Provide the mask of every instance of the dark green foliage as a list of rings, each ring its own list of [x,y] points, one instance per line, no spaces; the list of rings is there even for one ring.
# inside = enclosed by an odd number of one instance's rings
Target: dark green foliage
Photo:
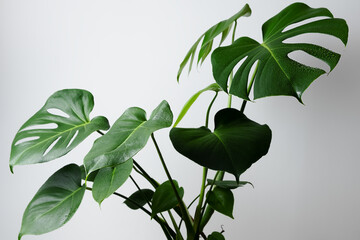
[[[233,218],[233,214],[234,198],[233,194],[230,189],[227,189],[219,187],[215,187],[213,191],[208,192],[207,197],[207,201],[210,206],[215,210],[223,214],[232,218]]]
[[[130,208],[134,210],[136,210],[143,206],[148,202],[151,202],[152,199],[154,194],[154,191],[150,189],[142,189],[133,193],[129,198],[129,200],[125,200],[124,203]]]

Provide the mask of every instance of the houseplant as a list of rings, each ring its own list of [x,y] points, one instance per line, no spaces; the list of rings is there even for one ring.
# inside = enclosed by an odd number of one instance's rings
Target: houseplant
[[[257,124],[243,115],[252,86],[254,90],[254,98],[276,95],[286,95],[295,96],[301,103],[301,95],[314,79],[326,72],[321,70],[301,65],[287,58],[288,53],[297,50],[305,51],[323,60],[333,69],[339,60],[339,55],[323,48],[306,44],[283,44],[283,40],[302,33],[313,32],[325,33],[340,38],[345,45],[347,40],[347,27],[345,21],[333,18],[327,9],[310,9],[306,5],[298,3],[289,6],[263,25],[264,44],[260,44],[248,37],[235,38],[236,19],[250,13],[250,9],[247,5],[231,18],[216,25],[197,40],[181,64],[178,79],[187,62],[191,68],[196,49],[202,40],[198,56],[198,63],[202,61],[211,53],[214,38],[222,33],[221,41],[231,34],[234,43],[230,46],[216,49],[212,55],[212,61],[215,83],[197,93],[186,103],[175,124],[179,122],[191,105],[202,92],[209,90],[215,92],[214,101],[218,93],[229,92],[229,108],[231,104],[231,94],[246,99],[240,109],[222,109],[215,115],[215,129],[212,133],[207,127],[209,120],[209,114],[213,101],[209,105],[204,127],[193,129],[173,128],[170,133],[171,142],[179,152],[204,167],[202,187],[195,213],[190,216],[188,208],[182,201],[183,189],[171,177],[154,136],[153,132],[159,129],[172,126],[172,114],[167,102],[162,102],[146,121],[144,110],[137,108],[129,108],[104,136],[95,141],[92,150],[85,156],[83,168],[73,164],[65,166],[49,178],[30,203],[24,214],[23,222],[19,237],[26,234],[41,234],[60,227],[70,219],[79,205],[86,189],[92,190],[94,198],[99,204],[113,193],[127,199],[126,203],[130,208],[143,210],[159,223],[167,239],[197,239],[200,235],[209,239],[224,239],[220,232],[205,234],[201,231],[215,210],[232,217],[233,196],[230,190],[248,183],[239,179],[241,174],[268,151],[271,139],[271,132],[269,126]],[[22,126],[13,142],[10,166],[50,161],[69,152],[91,133],[97,131],[101,134],[110,127],[105,117],[88,118],[93,106],[93,97],[88,91],[75,89],[61,90],[50,97],[43,108],[39,111]],[[148,175],[132,157],[143,147],[151,136],[169,180],[161,184]],[[115,192],[129,176],[132,168],[151,183],[155,189],[139,190],[127,198]],[[293,23],[321,15],[326,18],[283,32],[284,28]],[[181,234],[177,223],[173,222],[171,209],[180,215],[184,222],[186,233]],[[206,181],[208,169],[219,171],[215,179]],[[234,175],[236,181],[221,181],[225,171]],[[40,129],[33,126],[49,124],[56,123],[57,129]],[[247,55],[247,58],[232,77],[233,67]],[[163,211],[168,211],[172,224],[166,222],[162,215]],[[248,76],[254,62],[257,66],[248,84]],[[147,204],[151,206],[151,212],[143,207]],[[54,109],[61,110],[61,113],[50,111]],[[50,196],[57,201],[48,201]],[[239,132],[234,137],[233,132]],[[86,180],[83,185],[81,179]]]

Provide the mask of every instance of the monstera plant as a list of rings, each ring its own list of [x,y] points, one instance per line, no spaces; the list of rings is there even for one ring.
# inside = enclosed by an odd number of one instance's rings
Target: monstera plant
[[[21,126],[12,143],[10,162],[11,171],[18,165],[42,163],[54,160],[66,154],[78,145],[91,134],[96,132],[101,135],[94,143],[90,151],[84,157],[82,166],[70,163],[51,175],[31,200],[24,213],[18,239],[30,234],[35,235],[47,233],[60,227],[70,220],[78,208],[86,191],[91,191],[94,200],[100,204],[110,196],[119,196],[130,209],[143,211],[150,218],[158,223],[162,230],[166,239],[183,239],[194,240],[198,239],[221,240],[226,239],[221,232],[205,233],[204,228],[215,211],[233,218],[234,189],[251,183],[239,179],[243,173],[268,152],[271,143],[272,133],[269,126],[260,124],[244,115],[244,111],[252,90],[254,99],[279,95],[293,96],[302,103],[301,96],[311,83],[326,71],[300,63],[289,57],[290,52],[302,51],[325,62],[333,70],[340,58],[339,54],[317,45],[306,43],[284,43],[287,39],[306,33],[318,33],[331,35],[339,39],[346,45],[348,36],[348,27],[343,19],[334,18],[330,11],[324,8],[312,8],[302,3],[293,3],[262,25],[262,43],[247,37],[236,38],[237,19],[251,15],[251,9],[247,4],[232,17],[213,26],[198,38],[181,63],[177,76],[178,82],[184,69],[188,65],[190,73],[196,56],[199,65],[211,54],[211,62],[215,83],[195,93],[186,103],[173,124],[173,114],[168,103],[163,100],[152,112],[148,118],[144,109],[136,107],[128,108],[111,127],[104,116],[89,118],[95,103],[92,94],[86,90],[74,89],[61,90],[51,95],[43,107]],[[184,189],[179,182],[172,178],[155,137],[154,131],[171,127],[170,139],[175,149],[186,158],[203,167],[203,173],[200,193],[195,195],[193,203],[187,204],[183,201]],[[207,109],[204,126],[196,128],[182,128],[176,127],[202,92],[213,91],[215,94]],[[150,138],[156,149],[168,180],[160,183],[146,171],[135,159],[138,152],[144,148]],[[226,94],[228,98],[227,107],[217,111],[214,120],[214,129],[208,129],[210,112],[218,94]],[[137,189],[132,195],[126,196],[117,191],[128,178],[134,183]],[[136,174],[147,180],[153,188],[142,188],[132,177]],[[242,106],[232,108],[232,96],[243,98]],[[229,35],[232,39],[230,46],[221,46]],[[235,180],[223,180],[226,173],[233,175]],[[212,52],[215,38],[221,45]],[[215,177],[208,180],[208,171],[214,171]]]

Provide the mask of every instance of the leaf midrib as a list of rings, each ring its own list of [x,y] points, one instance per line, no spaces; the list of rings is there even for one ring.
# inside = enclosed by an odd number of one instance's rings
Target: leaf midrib
[[[269,48],[265,42],[260,45],[265,48],[267,51],[268,49],[268,51],[273,59],[274,59],[281,70],[285,75],[288,80],[290,80],[290,78],[282,67],[275,55],[272,51],[270,47]]]

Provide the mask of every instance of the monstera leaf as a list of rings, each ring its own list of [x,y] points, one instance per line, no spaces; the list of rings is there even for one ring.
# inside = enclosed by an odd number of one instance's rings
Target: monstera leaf
[[[311,33],[318,33],[331,35],[339,39],[345,44],[347,43],[348,33],[348,28],[346,22],[342,19],[333,18],[331,12],[324,8],[313,9],[302,3],[294,3],[266,22],[262,25],[263,43],[261,44],[251,38],[245,37],[240,38],[231,45],[226,47],[221,47],[215,50],[212,55],[213,75],[217,83],[226,91],[244,99],[249,100],[247,87],[253,83],[248,83],[249,75],[252,66],[258,61],[257,71],[254,80],[254,99],[270,96],[279,95],[284,95],[295,96],[301,103],[301,97],[303,93],[313,81],[326,72],[322,69],[310,67],[290,59],[288,55],[292,52],[297,51],[303,51],[323,61],[330,66],[331,71],[339,61],[340,55],[334,52],[317,45],[304,43],[284,43],[285,40],[302,34]],[[284,29],[290,25],[316,17],[325,17],[325,19],[310,22],[296,27],[289,30]],[[228,79],[235,66],[243,59],[245,60],[236,71],[229,90],[228,87]]]
[[[105,117],[96,117],[90,120],[89,115],[93,108],[94,102],[92,94],[88,91],[76,89],[66,89],[54,93],[47,101],[44,106],[21,127],[13,140],[10,159],[10,168],[16,165],[40,163],[49,161],[55,159],[64,155],[74,148],[93,132],[99,130],[108,130],[109,124]]]
[[[198,62],[203,62],[211,51],[212,50],[213,42],[216,37],[221,34],[220,46],[228,35],[237,19],[243,16],[251,16],[251,9],[247,3],[241,10],[227,20],[224,20],[213,26],[200,36],[190,49],[181,63],[178,71],[177,78],[178,82],[180,77],[180,76],[184,68],[190,59],[189,68],[189,73],[192,68],[193,62],[197,48],[201,40],[203,40],[199,51],[198,58]],[[236,23],[233,30],[236,31]]]
[[[106,134],[95,141],[93,146],[88,154],[85,156],[84,163],[85,168],[88,174],[102,168],[115,166],[128,160],[131,158],[146,145],[147,141],[152,133],[157,130],[171,126],[173,117],[170,107],[166,101],[163,101],[152,113],[148,121],[146,118],[146,112],[142,109],[135,107],[127,109]]]
[[[239,181],[239,176],[255,162],[267,153],[270,145],[271,137],[271,129],[266,125],[261,125],[248,119],[244,114],[237,110],[228,108],[219,111],[215,116],[215,129],[212,133],[208,128],[204,127],[194,129],[192,128],[173,128],[170,133],[170,137],[173,145],[178,152],[202,166],[215,170],[221,170],[231,173],[235,176],[237,181]]]
[[[83,198],[86,187],[85,185],[81,186],[81,171],[79,167],[73,163],[62,168],[52,175],[37,192],[27,207],[23,216],[21,229],[19,235],[19,240],[24,235],[37,235],[46,233],[54,230],[62,226],[71,219],[77,210]]]

